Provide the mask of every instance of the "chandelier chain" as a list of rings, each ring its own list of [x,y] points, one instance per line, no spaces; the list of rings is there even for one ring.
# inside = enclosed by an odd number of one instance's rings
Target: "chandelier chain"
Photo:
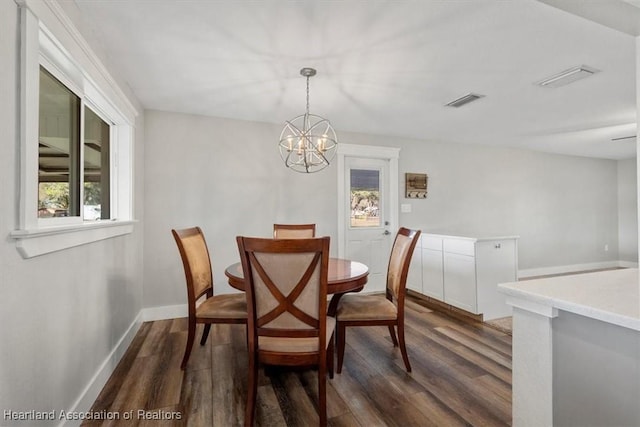
[[[309,113],[310,105],[309,101],[310,97],[309,80],[310,77],[308,75],[306,78],[306,110],[307,116]]]

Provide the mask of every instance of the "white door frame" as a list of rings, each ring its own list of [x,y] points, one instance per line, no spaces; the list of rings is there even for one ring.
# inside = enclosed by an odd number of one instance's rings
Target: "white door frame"
[[[394,235],[398,227],[399,210],[398,179],[398,163],[400,148],[394,147],[389,147],[339,143],[337,147],[338,189],[337,188],[338,202],[338,257],[343,258],[346,252],[346,206],[344,202],[346,196],[345,191],[345,157],[351,157],[381,159],[389,160],[389,213],[389,228]]]

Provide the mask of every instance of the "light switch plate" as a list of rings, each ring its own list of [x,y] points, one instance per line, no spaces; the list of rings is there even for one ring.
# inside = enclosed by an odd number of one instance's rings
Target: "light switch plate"
[[[411,213],[412,211],[412,205],[407,203],[405,204],[401,204],[401,213]]]

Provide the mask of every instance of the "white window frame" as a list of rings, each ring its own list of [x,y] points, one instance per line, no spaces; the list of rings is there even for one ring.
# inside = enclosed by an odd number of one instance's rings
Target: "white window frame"
[[[37,0],[23,0],[21,6],[21,95],[20,134],[21,142],[19,228],[11,233],[22,256],[28,258],[133,232],[133,150],[134,124],[137,111],[120,90],[84,39],[55,2],[41,2]],[[82,115],[86,105],[111,125],[110,181],[111,220],[85,222],[82,217],[82,208],[80,217],[52,218],[37,218],[38,199],[39,79],[41,65],[81,98]],[[39,16],[46,17],[47,23],[58,29],[65,42],[61,42]]]

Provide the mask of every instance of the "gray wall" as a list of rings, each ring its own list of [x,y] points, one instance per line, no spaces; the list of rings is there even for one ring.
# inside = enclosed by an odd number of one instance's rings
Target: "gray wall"
[[[322,173],[305,175],[291,172],[284,167],[274,144],[280,131],[276,125],[153,111],[147,111],[145,167],[145,209],[148,214],[145,219],[145,274],[144,305],[148,307],[178,304],[186,301],[184,275],[175,243],[170,233],[170,229],[198,225],[202,227],[210,249],[216,284],[216,292],[230,292],[224,273],[224,267],[239,260],[235,239],[237,235],[271,236],[273,222],[314,222],[318,224],[317,234],[336,236],[336,198],[337,178],[334,166]]]
[[[552,322],[553,336],[553,426],[640,426],[640,336],[640,332],[567,312],[559,311],[559,315]]]
[[[618,205],[619,219],[618,223],[619,235],[619,259],[622,261],[638,263],[638,195],[636,179],[637,179],[637,169],[636,158],[632,159],[618,161]]]
[[[151,307],[185,303],[184,280],[178,253],[169,231],[173,227],[202,225],[211,247],[217,292],[231,292],[222,270],[238,259],[235,236],[239,234],[269,236],[274,222],[317,222],[320,234],[337,239],[336,164],[317,174],[306,175],[290,172],[283,166],[276,148],[280,125],[153,111],[146,111],[147,146],[145,164],[146,200],[147,217],[145,223],[145,307]],[[476,235],[520,234],[519,253],[520,270],[614,261],[618,259],[618,162],[502,148],[493,148],[347,133],[340,132],[339,137],[342,143],[400,146],[400,203],[412,204],[412,213],[400,214],[400,224],[433,232]],[[410,200],[403,197],[405,172],[421,172],[429,174],[429,197],[425,200]]]
[[[0,197],[4,202],[0,207],[0,232],[3,237],[0,250],[0,409],[17,411],[32,410],[68,410],[80,396],[139,313],[142,307],[142,225],[137,223],[133,234],[94,243],[30,259],[21,258],[9,233],[18,228],[19,184],[19,94],[19,9],[13,1],[0,1],[0,126],[2,138],[2,155],[0,159]],[[142,220],[143,187],[142,162],[138,160],[135,165],[135,217]],[[143,120],[137,121],[135,155],[137,160],[143,157]],[[12,425],[2,417],[1,425]],[[31,424],[16,421],[20,426]]]
[[[525,270],[578,265],[618,260],[617,161],[541,153],[517,149],[409,140],[375,138],[381,143],[401,146],[400,165],[401,177],[406,172],[423,172],[429,174],[429,194],[427,200],[413,201],[401,198],[400,203],[412,203],[412,213],[400,215],[401,224],[418,227],[428,231],[467,235],[519,235],[519,270]],[[360,136],[352,140],[357,143],[370,143],[370,136]],[[609,251],[605,252],[604,245],[609,245]]]

